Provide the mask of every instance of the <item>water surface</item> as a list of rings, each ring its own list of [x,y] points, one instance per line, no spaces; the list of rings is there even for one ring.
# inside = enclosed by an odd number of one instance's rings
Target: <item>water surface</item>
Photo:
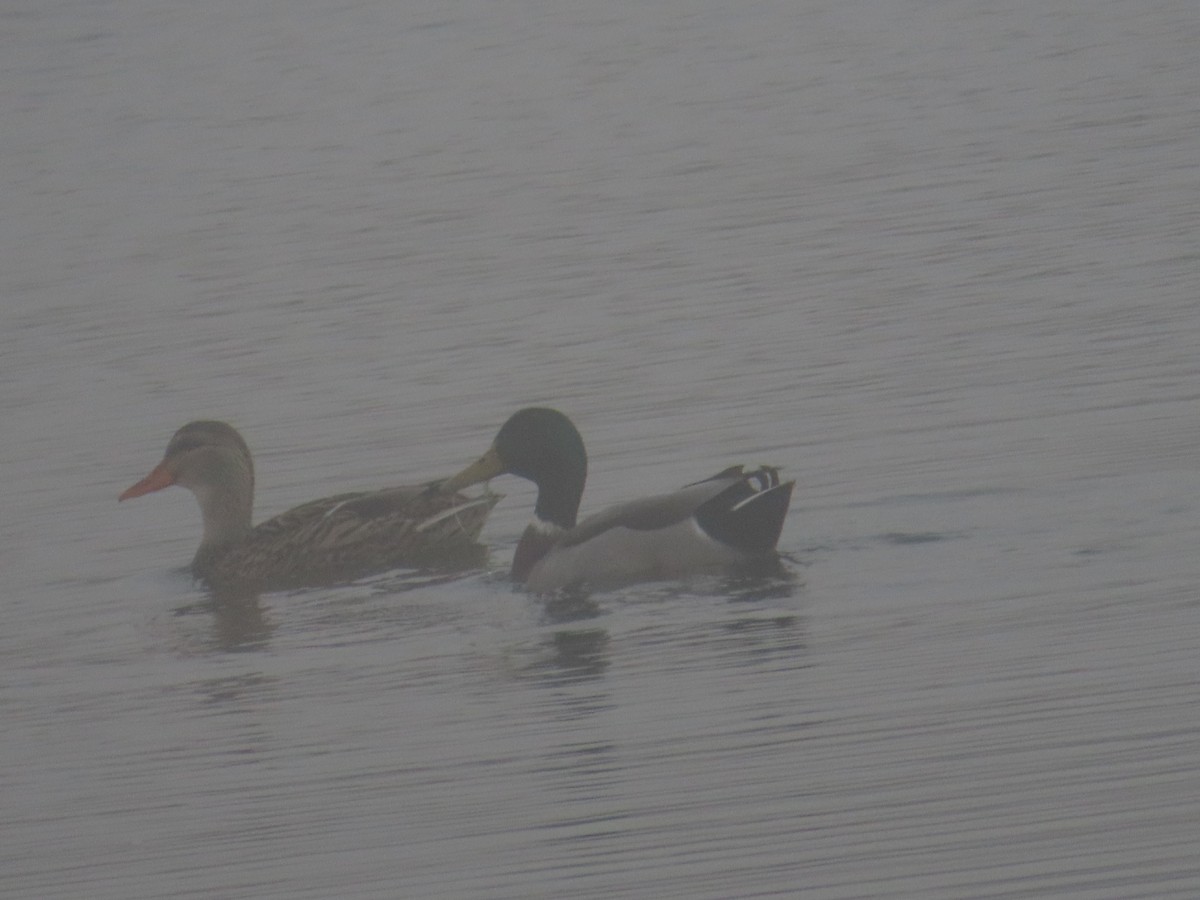
[[[0,715],[4,716],[0,892],[12,897],[923,897],[1194,897],[1200,888],[1197,666],[1200,372],[1195,239],[1200,21],[1191,2],[623,4],[550,3],[162,2],[63,0],[0,12],[1,377]],[[341,588],[266,595],[246,607],[217,606],[181,572],[200,534],[195,503],[179,490],[116,506],[185,420],[218,416],[239,426],[257,455],[260,517],[326,493],[437,478],[478,456],[508,413],[527,403],[553,403],[578,421],[592,454],[585,509],[704,477],[736,461],[779,463],[799,484],[782,540],[791,578],[640,586],[564,607],[514,592],[503,574],[532,506],[532,488],[512,479],[486,530],[490,568],[452,581],[402,571]]]

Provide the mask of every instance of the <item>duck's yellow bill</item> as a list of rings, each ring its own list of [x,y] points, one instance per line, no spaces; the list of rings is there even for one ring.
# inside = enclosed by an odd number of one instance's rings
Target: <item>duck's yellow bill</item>
[[[453,492],[475,484],[487,481],[504,472],[505,468],[494,445],[479,459],[455,475],[440,484],[440,490],[444,492]]]

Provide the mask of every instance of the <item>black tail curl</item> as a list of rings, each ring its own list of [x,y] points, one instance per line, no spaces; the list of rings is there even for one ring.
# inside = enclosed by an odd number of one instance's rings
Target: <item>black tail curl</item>
[[[748,554],[767,554],[773,552],[780,535],[790,502],[794,481],[781,482],[778,467],[763,466],[746,474],[738,467],[722,472],[724,476],[740,475],[739,480],[700,507],[694,515],[698,524],[713,539]]]

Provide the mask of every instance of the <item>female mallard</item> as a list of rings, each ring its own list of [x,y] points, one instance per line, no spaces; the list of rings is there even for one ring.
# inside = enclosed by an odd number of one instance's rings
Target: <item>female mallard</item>
[[[795,482],[780,482],[777,468],[765,467],[745,473],[739,465],[671,493],[618,504],[575,523],[588,469],[586,453],[579,431],[563,413],[547,408],[526,408],[512,415],[499,431],[490,449],[476,462],[441,485],[442,491],[455,491],[506,472],[532,481],[538,486],[535,517],[519,541],[512,566],[512,578],[539,593],[571,586],[681,577],[699,571],[724,569],[755,560],[773,559]]]
[[[162,461],[143,479],[119,495],[122,501],[178,484],[192,491],[200,505],[204,524],[203,539],[192,563],[193,573],[215,587],[264,590],[339,582],[400,566],[458,563],[481,554],[476,539],[498,496],[488,494],[476,499],[419,487],[398,487],[375,491],[346,493],[305,503],[252,527],[254,477],[251,453],[238,431],[220,421],[194,421],[180,428],[170,440]]]

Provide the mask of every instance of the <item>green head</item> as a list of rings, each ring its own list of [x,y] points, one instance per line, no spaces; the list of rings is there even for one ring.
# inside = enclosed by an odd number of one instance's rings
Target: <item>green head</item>
[[[475,463],[443,484],[443,490],[456,490],[504,473],[512,474],[534,482],[539,490],[536,511],[538,518],[564,528],[571,528],[575,522],[587,474],[587,455],[581,436],[569,418],[557,410],[531,406],[513,414],[502,426],[487,453]]]

